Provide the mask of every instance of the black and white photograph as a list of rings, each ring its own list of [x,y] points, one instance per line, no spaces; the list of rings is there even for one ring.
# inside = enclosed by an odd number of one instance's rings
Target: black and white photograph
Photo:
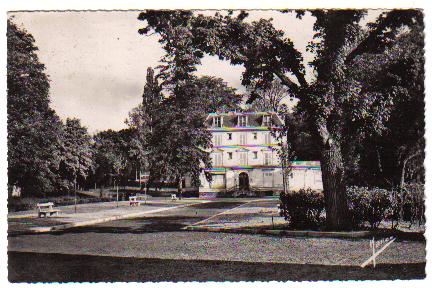
[[[422,8],[292,8],[287,1],[285,9],[157,9],[69,10],[10,10],[5,13],[7,59],[6,66],[7,174],[7,278],[10,283],[154,282],[219,282],[421,280],[426,278],[426,213],[427,186],[425,116],[425,17],[432,17]]]

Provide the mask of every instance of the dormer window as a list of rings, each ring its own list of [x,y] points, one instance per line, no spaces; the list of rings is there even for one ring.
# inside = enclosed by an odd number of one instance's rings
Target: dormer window
[[[222,121],[220,116],[217,116],[213,118],[213,126],[216,127],[222,127]]]
[[[262,126],[271,126],[271,117],[270,115],[266,115],[262,117],[264,118],[263,119]]]
[[[245,115],[242,115],[238,116],[238,126],[247,126],[247,116]]]

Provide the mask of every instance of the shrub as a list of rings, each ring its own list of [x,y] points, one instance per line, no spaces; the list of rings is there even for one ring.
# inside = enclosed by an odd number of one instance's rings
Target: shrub
[[[410,222],[410,226],[416,222],[420,225],[425,222],[424,184],[415,183],[411,183],[405,185],[403,189],[399,188],[391,191],[391,206],[387,213],[386,218],[392,222],[392,228],[396,228],[398,225],[400,220]]]
[[[406,184],[402,190],[401,188],[400,194],[402,210],[400,214],[402,214],[402,220],[410,222],[411,225],[417,221],[419,225],[425,222],[425,216],[424,211],[425,213],[424,192],[424,184],[412,183],[410,184]]]
[[[311,228],[316,228],[320,226],[323,220],[322,213],[325,207],[323,194],[312,190],[309,188],[306,190],[302,189],[297,192],[281,193],[280,196],[280,203],[279,207],[280,211],[280,215],[284,217],[289,223],[290,228],[298,229]]]
[[[359,226],[367,221],[373,230],[378,227],[380,223],[384,220],[391,206],[390,196],[391,197],[390,192],[384,189],[352,186],[347,188],[347,194],[349,205],[349,209],[352,220],[353,226]]]
[[[401,195],[398,190],[392,190],[390,193],[390,203],[391,201],[390,207],[387,212],[386,219],[390,221],[391,221],[391,228],[394,229],[398,226],[399,220],[401,219],[402,215],[402,207],[403,207],[402,203],[402,199]]]

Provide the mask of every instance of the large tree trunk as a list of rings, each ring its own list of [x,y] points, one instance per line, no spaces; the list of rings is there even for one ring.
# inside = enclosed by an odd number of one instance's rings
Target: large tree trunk
[[[326,210],[326,217],[327,229],[332,230],[347,230],[351,228],[350,218],[348,214],[348,206],[346,194],[346,187],[343,161],[340,143],[331,137],[325,125],[320,125],[320,135],[322,139],[321,160],[322,175]]]

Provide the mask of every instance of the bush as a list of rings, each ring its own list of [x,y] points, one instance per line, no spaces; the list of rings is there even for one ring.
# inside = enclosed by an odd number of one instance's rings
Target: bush
[[[405,221],[410,222],[410,225],[415,224],[413,223],[417,222],[419,226],[425,222],[425,216],[424,189],[424,185],[416,183],[411,183],[406,185],[398,191],[399,207],[399,217]]]
[[[401,195],[398,190],[392,190],[390,193],[390,203],[391,201],[390,207],[387,212],[386,219],[390,221],[391,221],[391,228],[394,229],[398,226],[399,220],[401,219],[402,215],[402,211],[403,203]]]
[[[384,220],[391,206],[391,202],[390,200],[391,196],[390,192],[384,189],[376,188],[358,187],[354,186],[352,187],[348,187],[347,194],[349,205],[349,209],[353,225],[358,227],[368,221],[371,228],[374,229],[378,227],[380,223]]]
[[[323,220],[322,214],[325,207],[323,194],[312,190],[309,188],[306,190],[302,189],[297,192],[283,193],[280,194],[280,203],[279,207],[280,211],[280,215],[284,217],[289,223],[290,228],[297,229],[303,229],[307,228],[312,229],[318,228],[322,224]]]

